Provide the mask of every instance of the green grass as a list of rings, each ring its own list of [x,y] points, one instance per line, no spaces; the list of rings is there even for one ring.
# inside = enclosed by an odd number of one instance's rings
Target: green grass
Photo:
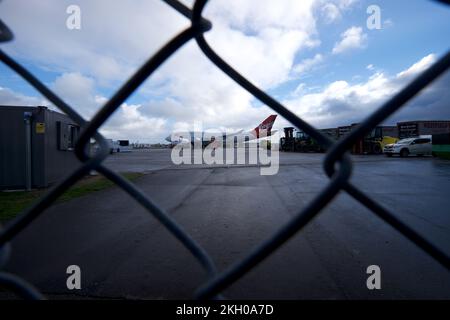
[[[38,189],[40,190],[24,191],[0,192],[0,222],[3,223],[15,217],[26,208],[28,207],[48,191],[44,189]],[[103,176],[100,175],[96,176],[88,176],[79,181],[57,199],[56,203],[59,203],[83,196],[90,193],[106,189],[112,187],[114,184]],[[123,176],[132,181],[142,176],[144,173],[122,173]]]

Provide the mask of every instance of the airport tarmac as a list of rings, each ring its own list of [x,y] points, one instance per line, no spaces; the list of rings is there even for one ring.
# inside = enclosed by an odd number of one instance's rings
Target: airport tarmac
[[[7,269],[22,276],[53,297],[74,294],[78,297],[101,298],[175,299],[192,299],[195,289],[207,281],[207,275],[188,251],[145,210],[119,188],[111,188],[53,206],[13,240],[13,253]],[[223,292],[224,296],[232,299],[450,299],[450,273],[399,233],[342,191],[316,218],[272,255]],[[171,163],[169,149],[153,149],[111,155],[104,163],[118,171],[146,172],[135,184],[171,215],[211,256],[220,271],[246,256],[246,253],[286,223],[322,190],[328,181],[322,169],[323,154],[280,153],[280,167],[277,175],[261,176],[259,166],[233,165],[229,166],[187,165],[177,166]],[[450,162],[430,157],[400,159],[381,156],[353,156],[354,166],[352,182],[450,255]],[[74,292],[66,289],[66,267],[76,264],[81,267],[82,289]],[[381,290],[368,290],[366,268],[377,264],[381,270]]]

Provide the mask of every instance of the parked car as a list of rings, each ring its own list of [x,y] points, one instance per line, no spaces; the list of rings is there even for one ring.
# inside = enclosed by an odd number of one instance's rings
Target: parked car
[[[432,148],[431,137],[427,136],[420,136],[422,137],[402,139],[393,144],[389,144],[385,146],[383,151],[386,156],[399,155],[402,157],[406,157],[410,155],[418,155],[416,156],[431,155],[432,153]]]

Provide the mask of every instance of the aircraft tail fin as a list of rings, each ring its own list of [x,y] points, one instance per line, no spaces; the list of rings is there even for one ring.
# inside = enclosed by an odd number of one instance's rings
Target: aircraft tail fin
[[[252,132],[257,138],[270,136],[272,127],[276,119],[277,115],[271,115],[267,118],[255,128],[254,128]]]

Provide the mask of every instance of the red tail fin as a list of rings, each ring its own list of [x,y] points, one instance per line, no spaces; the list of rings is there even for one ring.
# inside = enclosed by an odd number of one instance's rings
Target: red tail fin
[[[254,129],[253,132],[257,138],[270,136],[272,127],[276,119],[277,115],[271,115],[263,121],[259,126]]]

